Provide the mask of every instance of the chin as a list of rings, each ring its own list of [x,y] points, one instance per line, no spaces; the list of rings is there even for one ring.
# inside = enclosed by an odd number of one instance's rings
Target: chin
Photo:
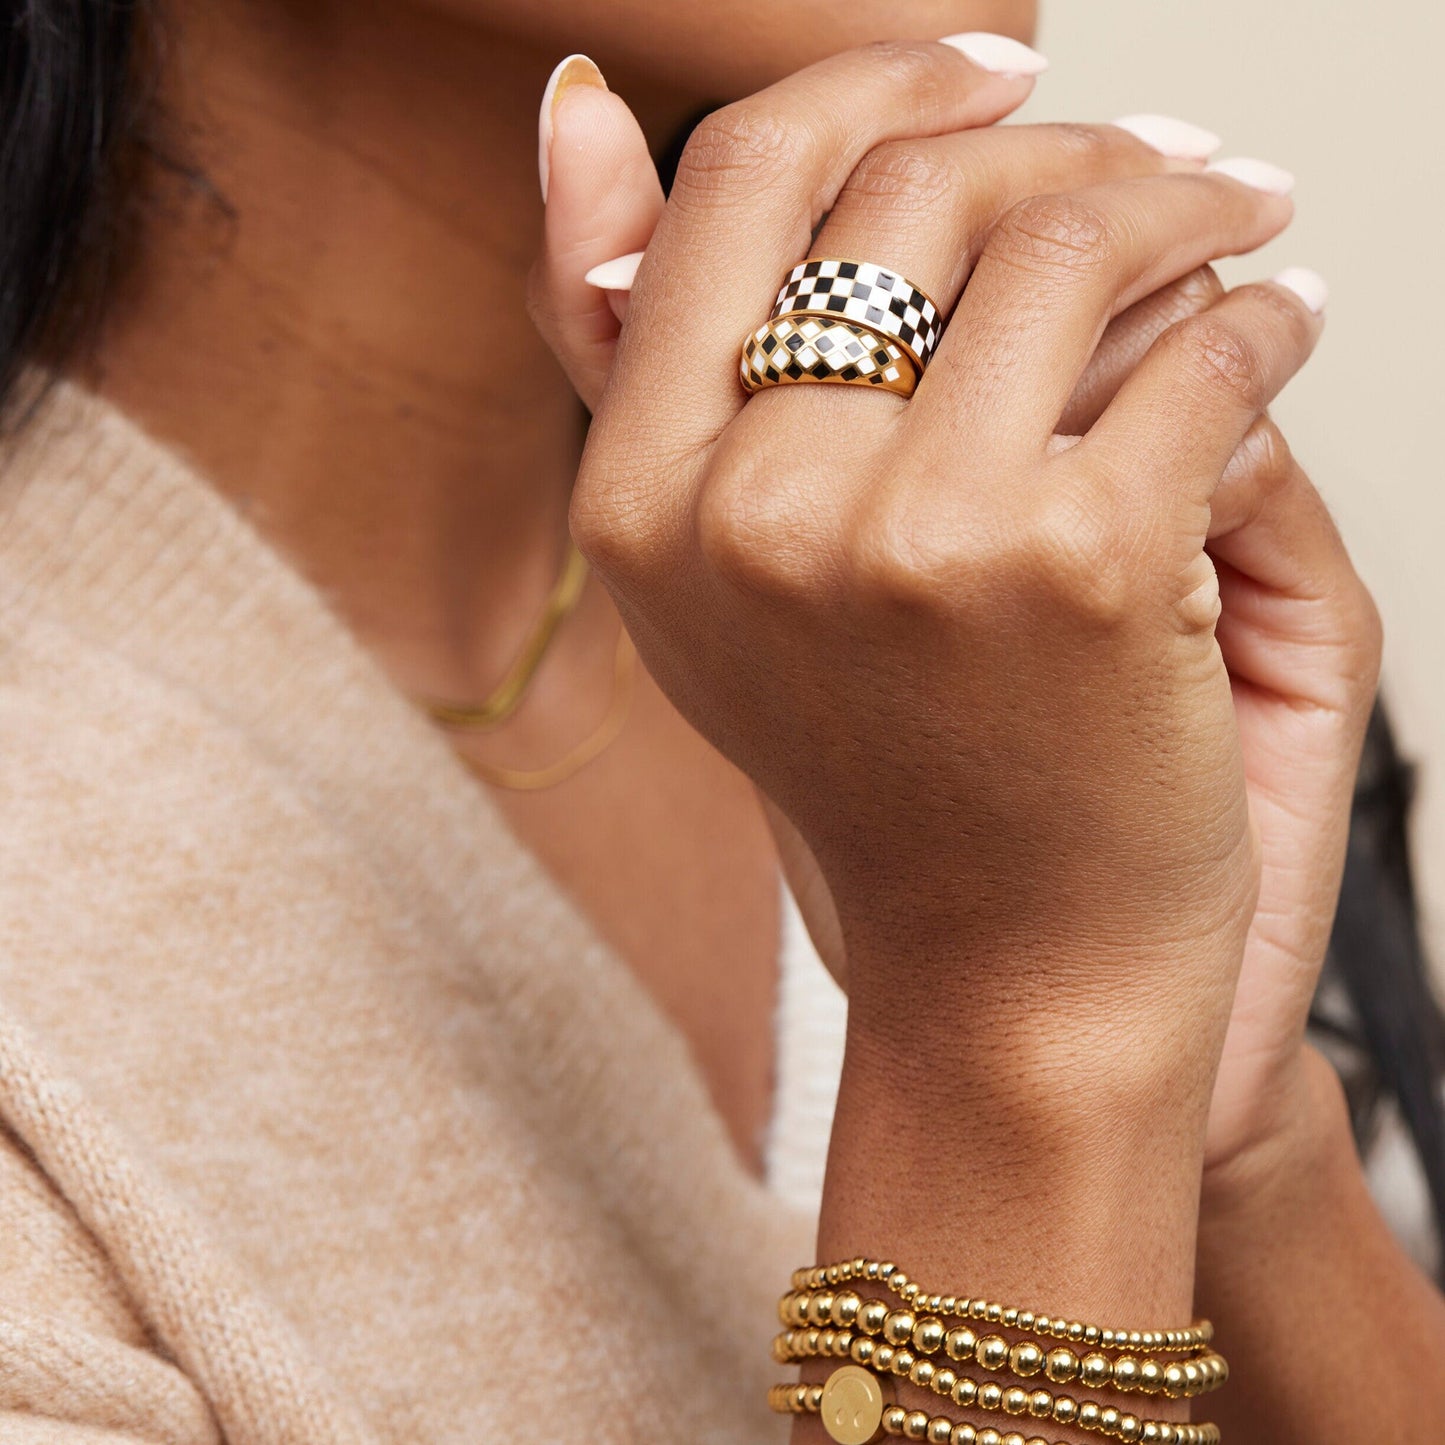
[[[938,37],[969,30],[996,30],[1026,41],[1033,40],[1038,0],[686,0],[459,0],[431,0],[432,6],[501,30],[560,56],[576,49],[594,56],[605,72],[626,70],[638,77],[722,100],[751,92],[829,54],[877,40]]]

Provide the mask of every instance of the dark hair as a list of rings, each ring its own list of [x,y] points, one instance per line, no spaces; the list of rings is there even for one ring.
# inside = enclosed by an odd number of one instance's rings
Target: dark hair
[[[0,402],[13,406],[19,373],[29,360],[62,352],[79,337],[97,310],[116,258],[124,193],[122,141],[134,136],[140,101],[133,68],[142,0],[15,0],[5,18],[0,57],[0,342]]]
[[[146,0],[17,0],[0,41],[0,365],[0,413],[15,410],[17,381],[29,360],[61,356],[96,315],[120,260],[128,200],[126,156],[144,145],[145,86],[138,76],[138,42]],[[1377,708],[1369,730],[1354,808],[1343,888],[1325,976],[1340,983],[1352,1006],[1346,1021],[1317,1013],[1316,1026],[1356,1044],[1370,1065],[1350,1094],[1357,1136],[1366,1137],[1383,1102],[1393,1102],[1413,1138],[1431,1195],[1438,1238],[1445,1242],[1445,1112],[1440,1085],[1445,1075],[1445,1021],[1429,984],[1405,837],[1411,785],[1383,712]],[[691,124],[678,133],[659,160],[668,185]]]

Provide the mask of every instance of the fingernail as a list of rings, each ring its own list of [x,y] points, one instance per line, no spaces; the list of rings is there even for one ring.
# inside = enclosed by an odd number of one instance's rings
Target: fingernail
[[[587,271],[583,278],[586,283],[603,290],[627,292],[631,289],[637,270],[644,253],[638,250],[599,264]]]
[[[606,82],[596,64],[585,55],[579,53],[567,56],[559,63],[551,74],[544,90],[539,113],[539,141],[538,158],[541,189],[543,201],[547,200],[550,172],[550,151],[556,106],[567,89],[579,84],[607,90]]]
[[[1260,191],[1279,196],[1288,196],[1295,186],[1295,178],[1290,172],[1268,162],[1252,158],[1230,158],[1210,164],[1206,169],[1207,173],[1223,175]]]
[[[1316,316],[1324,311],[1328,298],[1329,290],[1327,282],[1317,271],[1303,267],[1289,267],[1272,277],[1273,283],[1289,290],[1298,296]]]
[[[1222,143],[1221,138],[1209,130],[1172,117],[1154,114],[1135,114],[1116,119],[1112,124],[1128,132],[1166,157],[1187,160],[1206,160],[1218,151]]]
[[[1049,61],[1042,54],[1012,37],[990,32],[967,32],[941,37],[941,42],[958,50],[982,69],[1007,78],[1032,77],[1040,74],[1048,68]]]

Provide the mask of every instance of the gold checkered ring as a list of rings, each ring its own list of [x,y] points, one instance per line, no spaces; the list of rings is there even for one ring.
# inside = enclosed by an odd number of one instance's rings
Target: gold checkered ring
[[[774,317],[754,332],[744,343],[739,371],[744,388],[751,393],[770,386],[812,382],[876,387],[906,398],[913,394],[920,376],[917,366],[893,339],[851,322],[808,317]]]
[[[901,275],[874,263],[843,258],[811,258],[793,268],[778,295],[772,316],[810,316],[849,321],[890,337],[912,358],[921,373],[929,365],[943,332],[943,318],[936,303],[927,294]]]

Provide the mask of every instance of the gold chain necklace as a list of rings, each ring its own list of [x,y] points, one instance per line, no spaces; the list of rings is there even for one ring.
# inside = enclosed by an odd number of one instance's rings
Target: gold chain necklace
[[[451,730],[467,732],[492,731],[510,718],[519,707],[563,621],[577,609],[588,575],[587,563],[570,539],[562,570],[517,657],[489,696],[477,704],[461,704],[432,699],[418,699],[433,719]],[[595,729],[553,764],[534,770],[503,767],[461,754],[462,761],[483,781],[495,786],[515,791],[539,791],[561,784],[598,756],[619,736],[629,716],[635,691],[636,654],[627,630],[621,627],[616,648],[612,696],[605,716]]]

